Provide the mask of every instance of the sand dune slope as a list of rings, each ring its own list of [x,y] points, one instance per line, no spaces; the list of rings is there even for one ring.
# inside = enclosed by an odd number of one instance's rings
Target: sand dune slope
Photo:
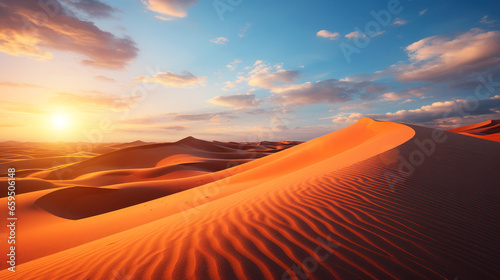
[[[479,138],[493,141],[500,142],[500,120],[491,120],[479,123],[461,127],[446,130],[448,131],[458,133]]]
[[[138,219],[147,215],[157,217],[149,222],[123,231],[21,264],[15,274],[2,270],[0,279],[322,279],[496,279],[500,273],[500,240],[498,236],[500,215],[500,192],[497,177],[499,171],[500,144],[448,132],[439,132],[426,128],[363,119],[355,125],[295,147],[242,165],[234,176],[149,202],[146,207],[136,206],[85,219],[89,228],[107,217],[119,225],[122,219]],[[210,193],[210,197],[197,202],[198,193]]]

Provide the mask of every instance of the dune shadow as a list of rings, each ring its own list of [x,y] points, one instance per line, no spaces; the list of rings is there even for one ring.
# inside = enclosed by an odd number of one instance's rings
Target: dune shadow
[[[136,187],[124,189],[113,189],[93,187],[84,187],[76,186],[55,191],[41,197],[35,201],[35,206],[44,210],[56,216],[67,219],[76,220],[98,215],[117,210],[138,204],[161,197],[172,194],[171,191],[160,190],[152,188],[144,188]]]

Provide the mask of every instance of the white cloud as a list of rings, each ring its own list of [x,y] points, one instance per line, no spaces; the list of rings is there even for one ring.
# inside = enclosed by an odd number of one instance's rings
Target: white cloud
[[[212,39],[209,41],[216,44],[222,44],[222,45],[226,44],[229,40],[228,38],[223,37],[220,37]]]
[[[340,113],[333,117],[331,117],[333,123],[340,124],[351,124],[357,122],[363,115],[360,113]]]
[[[248,84],[251,86],[256,86],[269,89],[275,87],[279,83],[290,83],[298,79],[300,75],[300,71],[294,70],[288,70],[282,69],[282,64],[277,64],[273,69],[273,67],[262,62],[259,60],[254,63],[255,68],[249,72],[250,76],[248,79]]]
[[[402,122],[435,126],[439,126],[443,123],[452,123],[452,119],[461,119],[468,118],[470,119],[485,118],[489,119],[494,118],[498,118],[498,112],[500,109],[500,94],[496,96],[482,100],[469,101],[462,99],[450,101],[435,102],[429,105],[426,105],[416,109],[406,110],[400,110],[394,113],[390,112],[383,114],[364,114],[363,116],[383,121]],[[353,113],[349,114],[343,113],[332,117],[332,119],[341,122],[361,117],[359,113]],[[411,100],[407,100],[404,102],[411,102]]]
[[[232,71],[236,69],[237,65],[241,63],[242,61],[238,59],[234,59],[232,62],[227,65],[226,64],[226,68]]]
[[[428,9],[425,9],[421,11],[419,13],[420,17],[421,16],[427,13]]]
[[[331,32],[327,30],[319,30],[316,35],[319,37],[326,38],[331,40],[335,40],[339,38],[340,36],[341,35],[337,32]]]
[[[471,30],[454,38],[449,38],[442,36],[435,36],[426,38],[412,44],[406,48],[411,63],[399,65],[393,69],[398,80],[403,81],[442,81],[451,79],[456,80],[461,79],[465,74],[476,73],[497,67],[500,63],[500,31],[484,31],[480,29],[471,29]]]
[[[365,35],[367,34],[361,33],[358,31],[355,31],[351,32],[345,35],[345,37],[349,39],[356,38],[363,38],[367,36]]]

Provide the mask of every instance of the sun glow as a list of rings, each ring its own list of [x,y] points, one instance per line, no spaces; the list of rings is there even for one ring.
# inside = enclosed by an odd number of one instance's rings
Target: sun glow
[[[60,130],[68,128],[70,124],[70,118],[65,114],[60,113],[58,114],[53,115],[52,120],[52,124],[53,128]]]

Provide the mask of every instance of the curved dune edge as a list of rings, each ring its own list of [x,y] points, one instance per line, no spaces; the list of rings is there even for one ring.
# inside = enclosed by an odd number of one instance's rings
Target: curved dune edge
[[[222,172],[223,180],[205,179],[205,181],[216,181],[215,185],[224,185],[228,188],[217,196],[232,194],[248,187],[246,183],[250,180],[254,181],[283,180],[283,176],[289,176],[295,172],[299,172],[298,176],[313,176],[322,172],[329,172],[363,160],[392,148],[403,143],[413,137],[414,131],[409,127],[394,123],[378,122],[364,117],[354,125],[339,131],[331,133],[295,147],[253,161]],[[115,185],[116,193],[103,192],[98,189],[86,189],[93,194],[83,197],[78,195],[80,188],[70,188],[48,194],[38,200],[37,206],[56,216],[74,219],[79,219],[105,213],[175,193],[170,187],[150,186],[142,181],[124,185]],[[199,142],[206,151],[209,147],[209,142]],[[116,205],[109,205],[116,195]],[[59,207],[63,200],[66,207]],[[212,188],[209,183],[205,188]],[[144,189],[150,189],[145,194]],[[81,207],[75,206],[76,202]],[[242,186],[236,186],[240,182]],[[186,140],[192,142],[191,138]]]
[[[448,131],[474,137],[492,141],[500,142],[500,120],[489,120],[484,122],[450,129],[446,130]]]

